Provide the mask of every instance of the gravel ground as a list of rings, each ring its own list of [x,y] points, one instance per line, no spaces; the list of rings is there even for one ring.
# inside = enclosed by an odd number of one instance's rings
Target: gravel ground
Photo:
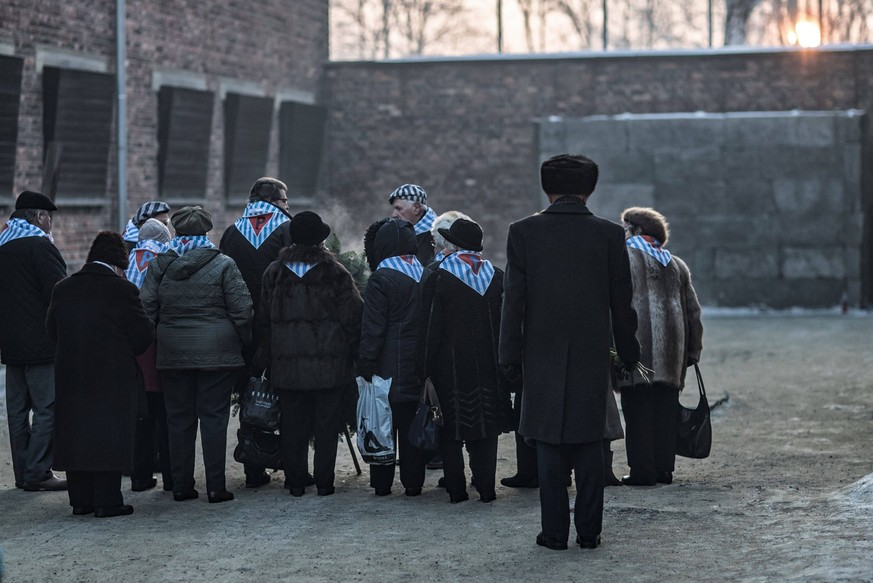
[[[202,499],[178,504],[161,489],[124,495],[136,510],[132,516],[105,520],[72,516],[64,493],[29,493],[14,489],[6,423],[0,420],[0,545],[5,555],[5,581],[204,581],[297,580],[318,581],[369,580],[500,580],[561,581],[600,579],[611,581],[873,581],[873,316],[867,314],[707,316],[702,369],[711,401],[729,393],[730,401],[713,412],[714,448],[708,460],[678,459],[672,486],[607,488],[602,548],[594,550],[549,551],[533,544],[539,528],[538,491],[498,488],[498,500],[488,505],[474,500],[451,506],[445,493],[435,487],[440,472],[428,471],[425,494],[407,499],[398,483],[391,497],[377,499],[367,486],[367,471],[356,477],[346,446],[340,445],[335,496],[293,498],[283,489],[281,472],[265,488],[245,490],[242,468],[230,459],[237,421],[230,422],[228,482],[237,500],[213,506]],[[512,436],[500,438],[498,477],[513,475],[515,462]],[[614,443],[616,474],[626,470],[623,442]],[[697,400],[693,388],[681,400],[690,407]],[[203,483],[202,466],[198,466],[198,483]]]

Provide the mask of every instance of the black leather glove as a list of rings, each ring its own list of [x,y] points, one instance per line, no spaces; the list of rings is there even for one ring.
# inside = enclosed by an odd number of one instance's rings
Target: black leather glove
[[[509,364],[505,365],[501,365],[501,371],[505,379],[510,382],[513,383],[517,382],[521,376],[521,366],[518,364]]]

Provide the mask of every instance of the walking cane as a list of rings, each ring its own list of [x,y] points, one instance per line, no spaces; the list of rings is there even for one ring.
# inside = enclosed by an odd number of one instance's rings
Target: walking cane
[[[353,462],[356,469],[357,475],[361,475],[362,471],[352,443],[349,431],[346,425],[343,432],[346,439]]]

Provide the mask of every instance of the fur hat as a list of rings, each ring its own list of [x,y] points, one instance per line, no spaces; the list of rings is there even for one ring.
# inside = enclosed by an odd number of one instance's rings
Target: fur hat
[[[541,181],[544,192],[548,195],[580,195],[587,196],[593,192],[598,178],[598,168],[597,164],[585,156],[577,155],[562,154],[546,160],[541,166]]]
[[[638,227],[642,230],[642,234],[653,237],[663,246],[667,243],[669,236],[669,226],[664,216],[650,207],[632,207],[624,210],[621,215],[621,221]]]
[[[393,204],[394,200],[399,198],[400,199],[414,202],[418,202],[423,205],[427,205],[427,194],[423,188],[414,184],[404,184],[393,191],[389,196],[388,204]]]
[[[290,222],[290,232],[292,243],[305,246],[316,246],[323,242],[329,235],[331,231],[330,227],[324,223],[318,214],[311,211],[303,211],[294,215]]]
[[[480,226],[474,221],[462,218],[459,218],[453,222],[450,229],[440,228],[439,233],[450,243],[463,250],[477,251],[478,252],[483,250],[482,242],[483,236],[483,232]]]
[[[93,241],[87,255],[86,262],[100,261],[123,269],[127,269],[129,262],[127,248],[121,235],[117,233],[109,231],[100,231]]]
[[[137,227],[142,224],[147,220],[159,214],[168,213],[171,207],[166,203],[161,201],[149,201],[141,205],[131,220]]]
[[[57,208],[50,198],[41,193],[32,191],[22,191],[16,200],[15,206],[15,210],[30,209],[56,211]]]
[[[193,236],[204,235],[212,229],[213,224],[211,215],[204,209],[200,206],[187,206],[179,209],[171,216],[171,221],[177,236],[182,236],[186,235]]]
[[[138,239],[139,241],[148,240],[154,240],[163,243],[167,243],[171,240],[171,235],[168,228],[163,223],[158,220],[153,218],[148,218],[139,229]]]

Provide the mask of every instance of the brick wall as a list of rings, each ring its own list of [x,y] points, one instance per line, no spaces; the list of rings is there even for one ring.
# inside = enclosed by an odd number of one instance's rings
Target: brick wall
[[[223,191],[223,111],[219,93],[223,82],[241,82],[271,97],[291,92],[310,95],[320,100],[323,66],[328,57],[328,0],[277,0],[186,2],[127,0],[128,210],[131,215],[140,203],[157,197],[157,95],[152,86],[153,71],[160,69],[186,72],[202,78],[215,97],[208,180],[204,204],[215,215],[215,239],[242,209],[248,193],[226,203]],[[108,73],[115,73],[115,2],[107,0],[11,0],[0,5],[0,43],[13,46],[13,55],[24,58],[24,65],[14,192],[41,188],[43,171],[42,82],[36,64],[38,51],[59,50],[105,60]],[[73,269],[82,264],[90,241],[98,229],[117,228],[117,181],[115,136],[113,132],[105,205],[98,207],[67,207],[55,214],[54,231],[60,248]],[[278,172],[278,120],[274,119],[271,153],[265,173]],[[0,211],[8,215],[13,193],[0,193]]]
[[[327,189],[331,197],[342,200],[367,220],[387,213],[386,194],[403,182],[419,182],[429,193],[432,206],[439,212],[451,209],[464,210],[484,225],[487,251],[502,263],[507,224],[540,208],[538,122],[555,115],[567,118],[624,113],[715,112],[873,109],[873,48],[862,47],[852,50],[777,50],[760,52],[728,51],[552,58],[515,58],[420,60],[371,63],[330,63],[327,72],[330,116],[328,126]],[[860,263],[870,266],[871,213],[867,212]],[[870,154],[863,170],[862,205],[871,206]],[[870,267],[866,267],[862,303],[871,301]],[[865,152],[873,152],[870,132],[865,131],[862,141]],[[712,295],[703,299],[711,306],[719,301]]]

